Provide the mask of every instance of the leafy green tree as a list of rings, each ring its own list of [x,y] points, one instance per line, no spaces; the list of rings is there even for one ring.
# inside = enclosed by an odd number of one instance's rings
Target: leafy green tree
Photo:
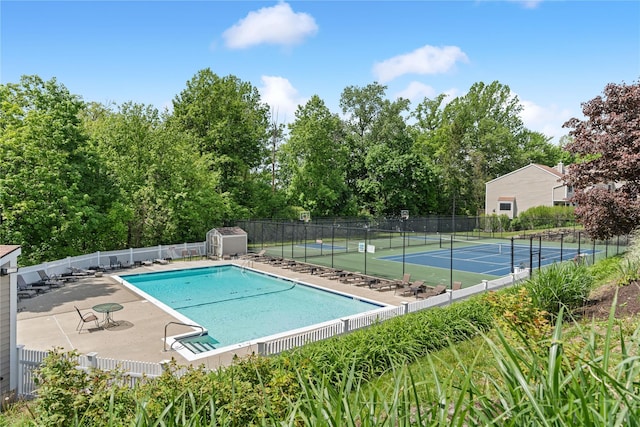
[[[105,206],[109,204],[108,189],[109,178],[101,170],[93,152],[86,144],[87,138],[78,115],[84,105],[78,96],[70,94],[68,90],[54,79],[45,82],[37,76],[23,76],[18,84],[0,85],[0,193],[0,241],[22,244],[23,252],[21,263],[32,264],[51,259],[80,254],[96,249],[95,242],[103,240],[108,233],[103,225]]]
[[[269,110],[266,104],[262,103],[257,88],[233,76],[219,77],[208,68],[199,71],[187,84],[186,88],[173,100],[173,112],[169,122],[178,130],[187,132],[194,137],[194,143],[201,153],[210,155],[212,170],[219,174],[218,189],[229,194],[240,207],[252,198],[249,192],[253,186],[246,184],[252,180],[251,174],[268,162],[269,122]]]
[[[454,99],[446,105],[444,96],[424,100],[414,111],[417,144],[425,155],[432,156],[439,175],[443,182],[443,191],[457,213],[476,215],[484,204],[485,182],[533,162],[543,162],[548,165],[551,160],[558,161],[562,155],[562,151],[551,144],[550,139],[524,128],[520,114],[523,107],[507,86],[495,81],[490,84],[475,83],[465,95]]]
[[[319,96],[314,96],[303,106],[299,106],[295,114],[296,118],[289,126],[289,139],[281,148],[279,155],[281,166],[280,179],[286,190],[290,204],[310,210],[314,216],[329,216],[353,213],[354,207],[351,203],[351,193],[345,181],[345,172],[349,154],[343,143],[343,130],[341,121],[337,115],[331,113]]]
[[[126,102],[115,111],[94,105],[87,117],[94,117],[87,124],[91,139],[114,183],[113,193],[117,195],[117,201],[110,212],[113,230],[113,245],[117,247],[136,247],[185,241],[202,240],[207,230],[213,226],[222,223],[229,213],[229,199],[217,191],[217,174],[211,171],[211,157],[193,150],[194,137],[170,126],[153,107]]]
[[[640,83],[630,84],[611,84],[605,86],[603,96],[598,96],[582,105],[585,121],[573,117],[563,125],[571,130],[568,134],[574,139],[564,147],[576,157],[576,162],[570,166],[564,180],[566,184],[572,186],[574,190],[573,200],[577,205],[575,212],[577,220],[583,224],[587,232],[594,238],[604,239],[632,232],[640,226],[640,173],[638,167],[640,156]]]

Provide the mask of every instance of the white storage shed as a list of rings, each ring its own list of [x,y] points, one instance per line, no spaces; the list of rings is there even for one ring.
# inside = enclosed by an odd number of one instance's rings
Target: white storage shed
[[[208,257],[217,258],[223,258],[243,255],[247,253],[248,242],[247,233],[242,229],[238,227],[223,227],[219,228],[214,228],[207,233],[206,240],[206,249]]]

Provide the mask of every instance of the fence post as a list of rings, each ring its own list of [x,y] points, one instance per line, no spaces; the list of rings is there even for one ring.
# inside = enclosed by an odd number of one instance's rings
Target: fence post
[[[259,342],[257,343],[258,347],[258,354],[264,356],[265,350],[265,343],[263,342]]]
[[[163,371],[164,372],[168,372],[171,364],[171,361],[169,360],[161,360],[163,361],[159,362],[160,366]]]
[[[516,281],[516,277],[515,273],[510,273],[511,279],[511,284],[512,286],[515,285]]]
[[[402,303],[401,301],[402,309],[402,314],[405,315],[409,313],[409,303],[405,301],[403,301]]]
[[[349,319],[347,318],[343,318],[342,320],[341,318],[342,326],[342,333],[346,333],[349,332]]]
[[[86,354],[88,362],[89,362],[89,367],[96,369],[98,367],[97,364],[97,357],[98,353],[96,352],[90,352]]]
[[[17,366],[13,369],[17,376],[17,396],[21,396],[24,395],[24,366],[23,362],[24,354],[24,345],[16,345],[17,356],[16,360]]]
[[[484,291],[487,291],[488,289],[488,280],[484,279],[483,278],[482,282],[484,289]]]

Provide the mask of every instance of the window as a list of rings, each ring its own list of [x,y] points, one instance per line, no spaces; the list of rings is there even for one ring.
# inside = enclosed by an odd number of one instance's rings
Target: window
[[[511,203],[507,203],[501,202],[499,205],[499,210],[502,211],[510,211],[511,209]]]

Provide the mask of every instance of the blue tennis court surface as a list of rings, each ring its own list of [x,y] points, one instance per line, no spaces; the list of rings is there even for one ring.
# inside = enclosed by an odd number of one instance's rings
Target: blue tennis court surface
[[[498,276],[505,276],[511,273],[512,258],[510,247],[506,245],[496,245],[492,250],[483,245],[469,246],[464,248],[444,249],[390,256],[386,256],[378,259],[396,262],[403,262],[411,264],[463,271]],[[538,261],[542,267],[556,262],[570,260],[574,258],[579,252],[575,249],[564,248],[561,252],[560,248],[551,247],[533,248],[532,261],[530,257],[529,247],[515,248],[513,263],[515,267],[529,267],[530,260],[534,268],[538,266]],[[579,254],[590,255],[593,251],[581,250]]]

